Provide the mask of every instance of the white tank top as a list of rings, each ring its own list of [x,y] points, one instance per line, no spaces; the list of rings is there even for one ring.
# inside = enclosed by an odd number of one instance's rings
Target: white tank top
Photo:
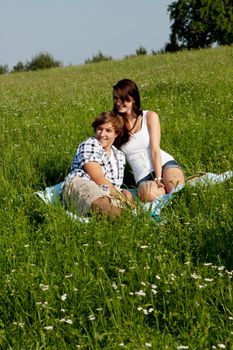
[[[150,140],[147,123],[147,111],[143,111],[142,121],[142,125],[140,130],[134,134],[131,135],[129,141],[125,144],[121,146],[121,149],[124,153],[128,162],[132,169],[136,184],[140,180],[154,171],[154,170],[150,155]],[[175,159],[170,155],[161,149],[162,166],[169,161]]]

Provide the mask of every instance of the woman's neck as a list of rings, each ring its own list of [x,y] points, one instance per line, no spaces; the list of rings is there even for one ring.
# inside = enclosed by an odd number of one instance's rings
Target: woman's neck
[[[133,120],[136,120],[134,119],[138,117],[133,113],[132,112],[130,113],[125,113],[124,118],[125,120],[129,122]]]

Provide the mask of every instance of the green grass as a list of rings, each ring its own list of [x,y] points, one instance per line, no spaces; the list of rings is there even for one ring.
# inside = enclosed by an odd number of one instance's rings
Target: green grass
[[[1,122],[0,195],[0,283],[0,349],[148,349],[221,349],[233,349],[233,314],[232,277],[233,269],[232,180],[212,186],[198,187],[187,187],[176,195],[171,205],[164,209],[161,216],[166,220],[159,224],[142,211],[136,217],[127,211],[117,220],[93,217],[89,224],[73,221],[60,205],[48,207],[35,196],[34,192],[61,181],[67,173],[78,143],[91,134],[91,122],[102,110],[112,110],[112,85],[122,78],[128,77],[136,81],[141,91],[142,109],[154,109],[160,115],[162,134],[162,147],[183,164],[187,177],[199,171],[221,173],[233,169],[232,141],[233,137],[232,119],[233,113],[232,93],[233,89],[233,47],[157,55],[37,72],[18,73],[0,76],[0,112]]]

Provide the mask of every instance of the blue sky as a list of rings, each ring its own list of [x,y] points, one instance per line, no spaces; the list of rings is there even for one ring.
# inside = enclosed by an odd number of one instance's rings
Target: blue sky
[[[65,65],[71,64],[76,65],[80,64],[100,51],[106,55],[118,60],[126,55],[133,54],[137,48],[141,45],[147,49],[148,53],[161,49],[168,40],[170,31],[170,23],[167,8],[172,0],[0,0],[0,65],[8,64],[11,69],[19,60],[24,63],[40,52],[48,52]]]

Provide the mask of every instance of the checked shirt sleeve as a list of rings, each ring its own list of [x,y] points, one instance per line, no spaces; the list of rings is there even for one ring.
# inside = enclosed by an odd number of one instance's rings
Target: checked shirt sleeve
[[[92,137],[81,143],[77,151],[72,163],[72,167],[71,170],[74,171],[74,170],[83,168],[84,165],[89,162],[94,161],[100,164],[101,166],[102,162],[102,158],[101,149],[99,145],[97,140],[93,137]]]

